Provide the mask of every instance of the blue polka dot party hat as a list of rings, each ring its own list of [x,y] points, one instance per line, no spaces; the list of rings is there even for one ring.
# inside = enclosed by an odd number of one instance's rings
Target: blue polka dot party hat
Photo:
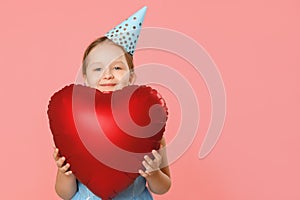
[[[142,25],[147,8],[146,6],[145,6],[129,17],[124,21],[106,33],[105,36],[107,37],[115,43],[124,47],[126,51],[132,55],[134,53],[139,35],[141,30]]]

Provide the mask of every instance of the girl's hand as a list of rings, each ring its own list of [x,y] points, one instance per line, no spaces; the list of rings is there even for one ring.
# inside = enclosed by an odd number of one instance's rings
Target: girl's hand
[[[152,153],[154,157],[153,161],[148,155],[144,156],[144,161],[142,161],[142,163],[146,170],[145,171],[141,170],[139,170],[140,175],[144,177],[145,178],[152,175],[160,170],[160,166],[162,162],[162,157],[156,150],[152,150]]]
[[[72,171],[68,171],[69,167],[70,169],[70,165],[71,164],[67,163],[64,165],[63,165],[65,161],[65,157],[60,157],[59,153],[59,149],[54,146],[54,151],[53,156],[57,166],[60,172],[66,175],[67,175],[67,176],[72,174]]]

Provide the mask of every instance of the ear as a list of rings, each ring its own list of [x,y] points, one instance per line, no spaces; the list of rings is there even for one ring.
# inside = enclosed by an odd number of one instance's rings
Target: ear
[[[136,79],[136,74],[134,72],[130,72],[130,75],[129,80],[131,86],[135,81]]]

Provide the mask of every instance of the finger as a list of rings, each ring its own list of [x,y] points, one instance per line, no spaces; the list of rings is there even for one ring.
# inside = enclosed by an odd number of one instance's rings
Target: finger
[[[56,162],[58,167],[61,168],[65,160],[65,157],[63,157],[59,158]]]
[[[67,166],[66,165],[62,166],[60,169],[59,167],[59,171],[63,173],[67,172],[66,168],[69,168],[67,167],[69,166],[65,167]]]
[[[145,155],[144,158],[146,160],[149,165],[150,165],[154,162],[153,161],[148,155]]]
[[[56,162],[59,158],[58,154],[59,152],[59,151],[56,147],[53,154],[53,156]]]
[[[139,174],[145,178],[148,176],[150,176],[142,170],[139,170]]]
[[[68,163],[62,167],[61,168],[62,172],[67,172],[70,166],[70,164]]]
[[[72,171],[68,171],[64,173],[66,174],[65,175],[69,176],[70,175],[72,174]]]
[[[152,150],[152,153],[155,159],[159,161],[163,158],[161,156],[156,150]]]
[[[142,163],[146,170],[146,172],[150,172],[153,171],[152,167],[145,161],[142,162]]]

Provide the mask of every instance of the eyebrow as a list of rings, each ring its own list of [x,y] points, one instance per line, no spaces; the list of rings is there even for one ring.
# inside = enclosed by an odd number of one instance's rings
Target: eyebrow
[[[88,66],[92,66],[96,64],[99,65],[99,63],[102,67],[103,66],[105,65],[101,62],[94,62],[92,63],[88,63]]]
[[[125,64],[122,60],[117,60],[113,62],[111,63],[113,64],[120,63]]]

